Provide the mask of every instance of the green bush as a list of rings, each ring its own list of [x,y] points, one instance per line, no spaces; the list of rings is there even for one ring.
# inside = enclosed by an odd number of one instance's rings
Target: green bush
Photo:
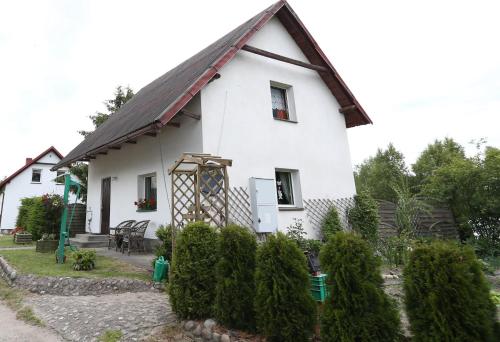
[[[20,227],[24,229],[25,231],[27,228],[27,223],[28,213],[29,209],[33,203],[35,198],[23,198],[21,201],[21,205],[19,208],[18,214],[16,222],[16,227]]]
[[[162,226],[156,230],[155,234],[157,238],[161,241],[161,244],[155,248],[155,258],[152,263],[161,256],[163,256],[165,260],[172,261],[172,229],[171,225]]]
[[[377,248],[385,263],[391,266],[397,267],[406,264],[408,260],[411,249],[415,242],[411,239],[405,236],[398,237],[397,235],[392,237],[382,238],[377,244]]]
[[[170,299],[173,309],[179,318],[184,319],[194,319],[210,317],[213,315],[213,307],[215,299],[216,289],[216,274],[215,270],[218,259],[217,249],[218,241],[218,236],[215,230],[205,223],[201,222],[188,224],[176,238],[176,247],[173,257],[169,288]]]
[[[304,251],[306,251],[316,256],[318,256],[320,252],[322,245],[323,247],[323,242],[320,240],[310,239],[306,239],[304,242]]]
[[[333,205],[327,213],[322,223],[321,227],[321,231],[323,238],[325,242],[329,240],[334,234],[343,230],[337,209]]]
[[[96,254],[95,250],[78,250],[71,252],[71,256],[73,260],[73,269],[79,271],[89,271],[95,268]]]
[[[321,335],[322,341],[396,341],[400,335],[400,326],[399,315],[395,303],[384,293],[379,261],[375,258],[371,249],[367,242],[357,235],[343,232],[335,234],[323,247],[320,254],[322,269],[328,275],[327,284],[332,295],[326,301],[321,321]]]
[[[26,230],[33,235],[32,237],[35,241],[40,239],[47,225],[46,210],[41,197],[35,197],[32,202],[28,209],[26,221]]]
[[[215,316],[217,321],[231,328],[251,331],[255,331],[255,315],[253,304],[255,293],[255,283],[254,276],[255,270],[256,248],[257,248],[255,236],[246,229],[233,225],[222,229],[219,242],[219,254],[220,258],[217,267],[217,283],[215,307]]]
[[[305,256],[295,243],[281,233],[271,235],[268,240],[259,247],[257,254],[256,283],[257,290],[255,300],[255,307],[258,330],[266,336],[268,341],[307,341],[312,333],[315,322],[315,303],[311,295]]]
[[[374,246],[376,245],[378,238],[378,228],[379,224],[378,203],[365,191],[363,191],[354,197],[354,207],[349,210],[348,217],[354,231],[360,234],[367,241]]]
[[[441,242],[434,242],[430,244],[423,244],[415,248],[404,271],[404,285],[406,309],[410,323],[410,328],[416,341],[499,341],[495,337],[495,324],[498,333],[498,325],[495,321],[496,309],[489,296],[489,287],[481,271],[481,267],[474,254],[473,250],[468,247],[460,247],[454,244]]]

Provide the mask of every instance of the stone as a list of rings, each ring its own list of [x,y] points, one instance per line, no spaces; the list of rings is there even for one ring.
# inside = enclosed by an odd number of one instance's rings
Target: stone
[[[218,333],[214,332],[212,335],[212,340],[215,342],[220,342],[221,340],[221,335]]]
[[[197,324],[193,321],[188,321],[184,324],[184,328],[186,331],[190,331],[194,329],[196,325]]]
[[[194,336],[200,336],[202,331],[202,327],[200,323],[199,325],[197,325],[193,332]]]
[[[216,323],[215,320],[211,319],[206,319],[204,323],[204,327],[210,330],[212,330],[214,326],[215,328]]]
[[[212,336],[212,334],[211,330],[205,327],[204,327],[201,332],[201,337],[202,335],[203,339],[207,340],[211,340]]]
[[[220,342],[230,342],[230,338],[229,335],[225,334],[222,334],[220,340]]]

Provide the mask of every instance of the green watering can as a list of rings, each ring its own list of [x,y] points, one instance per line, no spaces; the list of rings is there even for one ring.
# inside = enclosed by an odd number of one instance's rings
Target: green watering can
[[[166,279],[169,267],[169,265],[168,260],[165,260],[163,256],[160,256],[155,262],[153,277],[153,281],[156,282],[160,282],[165,279]]]

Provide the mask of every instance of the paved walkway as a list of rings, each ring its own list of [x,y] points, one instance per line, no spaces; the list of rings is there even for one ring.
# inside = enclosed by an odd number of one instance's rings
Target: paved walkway
[[[32,326],[22,321],[16,319],[16,314],[2,303],[0,301],[0,341],[11,342],[11,341],[22,342],[31,342],[35,341],[40,342],[56,342],[63,341],[60,337],[53,332],[45,328]]]
[[[155,257],[155,255],[147,253],[148,254],[139,253],[135,252],[130,254],[132,255],[127,255],[127,253],[122,254],[121,252],[117,252],[114,248],[110,249],[106,248],[95,248],[97,254],[113,258],[133,265],[140,268],[150,271],[153,269],[152,265],[152,261]]]
[[[36,316],[40,318],[49,327],[53,329],[66,339],[72,341],[96,341],[98,337],[108,330],[121,330],[125,341],[135,341],[150,334],[155,327],[163,325],[175,325],[176,321],[175,315],[172,311],[166,294],[154,292],[139,292],[137,293],[126,293],[113,295],[91,296],[69,296],[39,295],[29,296],[25,301],[27,305],[31,306]]]

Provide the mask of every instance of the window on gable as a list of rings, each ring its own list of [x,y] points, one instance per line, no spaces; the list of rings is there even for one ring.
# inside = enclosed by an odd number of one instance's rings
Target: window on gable
[[[65,183],[65,181],[64,177],[65,171],[63,170],[57,170],[56,183],[57,185],[61,185]]]
[[[157,210],[157,186],[156,173],[149,174],[138,176],[139,185],[138,204],[138,209],[149,210]]]
[[[288,109],[286,89],[280,88],[273,86],[271,86],[272,110],[274,118],[279,119],[285,120],[289,120],[289,113]]]
[[[40,169],[32,169],[32,178],[31,182],[34,183],[40,183],[41,181],[41,174],[42,170]]]

